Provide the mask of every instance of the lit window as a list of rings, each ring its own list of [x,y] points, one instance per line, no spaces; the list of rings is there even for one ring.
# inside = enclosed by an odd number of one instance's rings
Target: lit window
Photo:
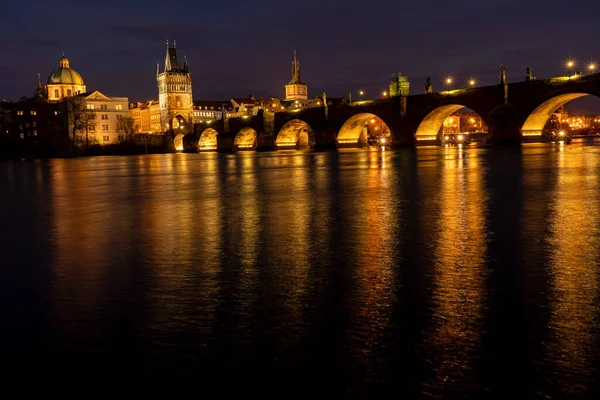
[[[31,115],[37,115],[37,114],[36,110],[31,110]]]
[[[23,111],[19,110],[18,112],[17,110],[17,115],[23,115]]]
[[[87,104],[86,107],[88,109],[92,109],[92,110],[94,109],[94,105],[92,104]]]

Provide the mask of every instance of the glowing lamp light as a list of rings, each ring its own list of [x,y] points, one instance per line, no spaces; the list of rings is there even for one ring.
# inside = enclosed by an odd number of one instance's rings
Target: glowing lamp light
[[[476,82],[474,79],[470,79],[469,82],[469,84],[471,87],[475,86]]]
[[[448,138],[450,137],[446,136],[443,138],[447,141],[450,139]]]
[[[453,79],[451,78],[446,78],[446,83],[449,85],[453,83]]]
[[[361,90],[359,93],[361,96],[365,93]]]
[[[386,139],[385,138],[381,138],[380,141],[383,145],[384,144],[386,143]]]
[[[461,141],[463,140],[463,135],[458,135],[457,138],[460,142]]]
[[[560,131],[559,133],[559,137],[560,135],[561,137],[565,135],[565,132],[564,131]]]
[[[597,66],[593,63],[592,63],[588,65],[588,69],[593,72],[594,70],[595,72],[596,67]]]
[[[385,91],[382,93],[383,97],[386,97],[387,96],[387,92]]]
[[[373,124],[375,123],[375,119],[371,119],[370,121],[372,125]]]

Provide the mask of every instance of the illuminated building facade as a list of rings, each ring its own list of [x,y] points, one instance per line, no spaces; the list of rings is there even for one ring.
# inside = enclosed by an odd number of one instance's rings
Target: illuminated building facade
[[[129,116],[127,97],[108,97],[97,90],[90,94],[82,94],[68,98],[63,103],[62,111],[66,117],[65,122],[67,125],[70,138],[75,130],[75,136],[82,139],[87,135],[88,140],[94,143],[101,144],[114,144],[125,140],[125,134],[123,124],[123,119]]]
[[[185,129],[186,126],[193,124],[193,104],[191,75],[189,71],[187,59],[184,58],[184,62],[181,66],[176,49],[176,41],[171,48],[167,40],[167,48],[163,73],[159,73],[158,66],[156,79],[159,93],[160,121],[162,131],[166,131],[170,129]]]
[[[297,58],[297,54],[294,48],[294,57],[292,65],[292,78],[289,83],[285,85],[286,95],[285,101],[295,101],[306,102],[308,99],[308,94],[307,85],[301,81],[300,74],[300,67],[299,62]]]
[[[86,86],[80,74],[70,67],[69,61],[63,54],[61,59],[59,61],[59,67],[54,70],[48,77],[46,88],[48,99],[51,102],[59,102],[68,97],[78,95],[86,92]]]

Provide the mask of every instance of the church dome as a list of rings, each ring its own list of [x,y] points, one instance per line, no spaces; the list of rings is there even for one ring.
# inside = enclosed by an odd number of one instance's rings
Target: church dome
[[[84,85],[81,75],[74,70],[70,68],[68,59],[63,55],[59,62],[59,67],[54,70],[48,77],[47,84],[63,84]]]

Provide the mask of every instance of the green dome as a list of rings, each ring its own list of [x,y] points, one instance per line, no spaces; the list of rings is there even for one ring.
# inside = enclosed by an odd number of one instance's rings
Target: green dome
[[[48,77],[47,84],[63,84],[84,85],[81,75],[74,70],[69,67],[69,62],[67,58],[63,55],[59,62],[59,67],[54,70]]]

